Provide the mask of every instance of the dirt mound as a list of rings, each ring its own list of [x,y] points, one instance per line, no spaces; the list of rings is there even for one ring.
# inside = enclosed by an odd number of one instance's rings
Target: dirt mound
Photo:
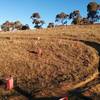
[[[30,92],[33,91],[32,93],[35,97],[48,96],[56,96],[64,94],[66,91],[72,88],[77,87],[90,79],[97,74],[98,74],[98,65],[99,59],[98,54],[96,50],[84,44],[77,41],[66,40],[52,39],[46,39],[36,40],[32,39],[30,40],[4,40],[6,41],[1,40],[0,43],[0,76],[8,75],[12,75],[15,79],[16,83],[20,88],[25,89]]]

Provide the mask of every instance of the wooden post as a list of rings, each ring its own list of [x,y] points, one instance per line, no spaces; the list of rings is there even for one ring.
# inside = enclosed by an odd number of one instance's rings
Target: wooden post
[[[40,37],[37,37],[38,42],[40,39]]]
[[[38,55],[41,56],[42,54],[43,53],[41,48],[38,48]]]

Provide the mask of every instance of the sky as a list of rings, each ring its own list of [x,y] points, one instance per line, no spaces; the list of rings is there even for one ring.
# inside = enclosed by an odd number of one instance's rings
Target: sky
[[[46,27],[49,22],[54,22],[55,20],[56,13],[57,14],[61,12],[64,12],[68,14],[72,12],[74,10],[75,10],[79,9],[81,13],[81,15],[85,17],[87,13],[87,11],[86,7],[89,2],[94,1],[95,1],[100,4],[100,0],[0,0],[0,25],[6,21],[6,20],[13,21],[19,20],[20,21],[24,24],[29,24],[30,27],[34,27],[34,25],[32,25],[32,20],[30,18],[31,14],[35,12],[39,12],[41,16],[41,20],[42,19],[47,23],[43,26]],[[68,23],[70,23],[69,21]]]

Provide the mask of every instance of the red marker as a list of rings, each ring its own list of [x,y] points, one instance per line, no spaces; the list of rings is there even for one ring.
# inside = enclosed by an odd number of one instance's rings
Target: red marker
[[[6,81],[6,86],[7,90],[9,90],[13,89],[13,77],[9,77],[11,78],[7,78]]]
[[[68,97],[63,97],[65,98],[58,99],[61,100],[68,100]]]

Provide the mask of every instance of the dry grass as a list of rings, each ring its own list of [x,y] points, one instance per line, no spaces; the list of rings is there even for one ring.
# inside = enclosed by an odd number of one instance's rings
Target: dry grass
[[[98,69],[99,57],[97,51],[93,48],[82,43],[78,40],[84,40],[100,42],[100,25],[85,25],[83,26],[69,26],[59,27],[48,29],[44,29],[29,31],[9,32],[1,32],[0,35],[0,76],[11,75],[13,76],[17,83],[21,88],[26,89],[29,91],[34,90],[33,95],[37,96],[35,97],[42,96],[55,96],[63,94],[72,87],[77,86],[78,82],[80,84],[90,79],[94,74],[98,73]],[[40,40],[36,39],[40,36]],[[35,91],[39,91],[37,92],[35,94]]]

